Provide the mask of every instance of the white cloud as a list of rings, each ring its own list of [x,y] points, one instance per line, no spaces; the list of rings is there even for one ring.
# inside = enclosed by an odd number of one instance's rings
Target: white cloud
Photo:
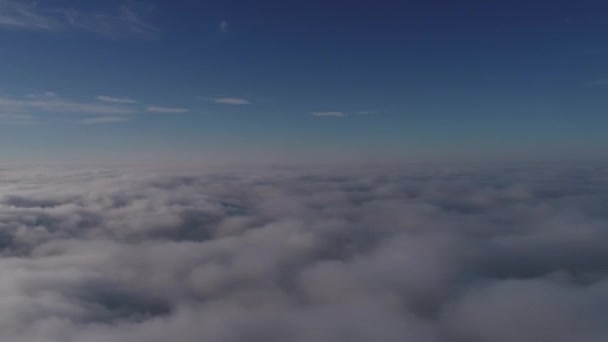
[[[55,92],[49,91],[47,91],[43,93],[31,93],[26,95],[25,97],[29,99],[34,99],[43,100],[54,99],[58,98],[57,94]]]
[[[162,113],[184,113],[189,111],[189,109],[181,108],[166,107],[156,106],[150,106],[145,109],[149,112]]]
[[[226,97],[224,98],[216,98],[210,99],[214,102],[219,104],[238,105],[247,105],[251,104],[251,101],[241,98]]]
[[[56,94],[48,92],[40,95],[31,94],[23,98],[12,98],[0,97],[0,111],[5,112],[17,112],[40,111],[71,114],[73,113],[80,114],[94,114],[119,115],[132,114],[136,112],[133,108],[122,106],[115,104],[104,104],[84,102],[74,101],[59,98]]]
[[[128,117],[127,117],[105,116],[107,117],[97,117],[85,119],[81,120],[80,123],[89,125],[98,124],[107,124],[123,122],[129,121],[131,119]]]
[[[150,38],[156,36],[160,31],[157,27],[147,22],[142,16],[142,14],[131,8],[126,6],[121,6],[116,13],[94,13],[70,10],[64,12],[68,23],[73,28],[91,32],[104,36],[112,38],[119,38],[126,35],[148,37]]]
[[[143,18],[141,13],[130,7],[122,6],[112,12],[103,12],[83,11],[75,9],[66,8],[44,7],[35,2],[12,0],[0,0],[0,27],[15,29],[50,31],[71,30],[77,30],[91,32],[104,36],[116,38],[131,35],[152,37],[158,33],[159,29],[149,23]]]
[[[96,99],[103,102],[113,103],[128,104],[134,104],[138,102],[134,100],[129,98],[123,97],[100,96],[97,96]]]
[[[452,166],[448,175],[443,169],[410,166],[402,168],[333,171],[294,169],[201,173],[40,168],[0,168],[0,268],[3,276],[0,288],[0,341],[20,342],[169,341],[249,342],[253,341],[346,342],[563,341],[608,341],[608,231],[604,205],[607,195],[605,166]]]
[[[323,111],[321,112],[314,112],[310,113],[314,116],[327,117],[344,117],[348,116],[343,112],[337,111]]]
[[[0,25],[8,28],[17,29],[46,30],[53,30],[60,29],[64,23],[58,18],[46,11],[41,9],[36,2],[30,2],[10,0],[0,0]]]
[[[226,20],[222,20],[224,21],[221,21],[218,28],[221,33],[228,33],[229,31],[229,24]]]

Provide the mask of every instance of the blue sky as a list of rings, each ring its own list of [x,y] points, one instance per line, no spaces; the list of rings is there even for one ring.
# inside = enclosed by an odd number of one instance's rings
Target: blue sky
[[[608,2],[603,0],[505,1],[183,1],[44,1],[0,0],[0,153],[6,161],[45,161],[288,162],[492,161],[597,160],[605,158],[608,121]]]

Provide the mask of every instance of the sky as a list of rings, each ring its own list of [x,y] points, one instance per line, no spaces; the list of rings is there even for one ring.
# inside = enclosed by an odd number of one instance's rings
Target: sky
[[[243,162],[277,163],[443,161],[572,161],[605,160],[608,95],[608,4],[605,0],[501,1],[496,0],[472,1],[316,1],[154,1],[0,0],[0,153],[3,161],[170,162],[222,163]]]

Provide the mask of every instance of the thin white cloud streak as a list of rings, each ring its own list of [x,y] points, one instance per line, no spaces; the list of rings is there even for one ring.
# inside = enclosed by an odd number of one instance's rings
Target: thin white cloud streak
[[[102,96],[97,96],[96,99],[100,101],[109,103],[130,104],[134,104],[138,102],[134,100],[126,97],[122,97]]]
[[[155,37],[160,31],[157,27],[147,22],[142,16],[134,10],[126,6],[121,6],[116,13],[91,13],[71,10],[69,11],[64,11],[68,23],[73,28],[91,32],[112,38],[119,38],[128,35],[134,35],[151,38]]]
[[[148,107],[147,107],[146,111],[150,112],[159,113],[182,113],[189,112],[189,109],[183,108],[166,107],[158,106],[150,106]]]
[[[324,111],[320,112],[312,112],[311,115],[321,117],[344,117],[348,116],[343,112],[337,111]]]
[[[128,121],[132,118],[126,117],[106,116],[108,117],[98,117],[81,120],[80,123],[87,125],[106,124],[119,123]]]
[[[246,99],[241,98],[237,98],[227,97],[225,98],[213,98],[212,101],[219,104],[236,105],[247,105],[252,104],[252,102]]]
[[[46,30],[55,30],[60,28],[64,25],[58,18],[54,17],[49,13],[44,11],[39,8],[37,3],[33,2],[28,2],[8,0],[0,0],[0,25],[8,28],[15,29]]]
[[[24,99],[0,98],[0,111],[7,112],[12,112],[17,111],[26,112],[35,110],[48,112],[72,114],[93,114],[116,115],[123,115],[134,114],[136,111],[132,108],[116,105],[93,103],[80,102],[61,99],[54,96],[44,96],[36,97],[31,95]]]
[[[25,97],[29,99],[33,99],[42,100],[57,99],[58,97],[56,93],[51,91],[47,91],[43,93],[31,93],[26,95]]]
[[[27,114],[0,114],[0,125],[32,125],[40,123],[31,115]]]
[[[159,29],[146,21],[140,13],[130,7],[122,6],[113,12],[99,12],[83,11],[75,9],[44,7],[35,2],[31,2],[12,0],[0,0],[0,27],[19,30],[58,31],[66,31],[73,30],[90,32],[104,36],[115,38],[127,36],[139,36],[152,37],[159,33]]]

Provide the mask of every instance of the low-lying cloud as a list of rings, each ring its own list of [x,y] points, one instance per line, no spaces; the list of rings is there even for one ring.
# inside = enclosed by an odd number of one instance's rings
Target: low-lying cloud
[[[48,341],[327,341],[506,342],[567,341],[604,342],[608,336],[608,213],[608,168],[537,166],[465,169],[420,168],[365,171],[297,171],[177,173],[145,174],[133,171],[32,168],[5,168],[0,171],[0,341]]]

